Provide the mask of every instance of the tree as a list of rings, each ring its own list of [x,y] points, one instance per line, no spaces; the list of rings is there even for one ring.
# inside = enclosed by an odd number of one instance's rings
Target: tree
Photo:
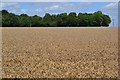
[[[77,17],[77,14],[74,12],[72,12],[68,14],[70,15],[68,16],[73,17]]]
[[[78,21],[77,14],[75,12],[71,12],[70,14],[69,12],[68,19],[68,26],[72,27],[72,26],[76,27],[74,26],[78,26]]]
[[[95,22],[96,20],[95,26],[102,26],[103,18],[102,17],[103,15],[101,11],[98,11],[93,14],[94,16]]]
[[[26,14],[21,14],[19,17],[19,25],[25,27],[30,27],[30,17]]]
[[[5,15],[10,13],[6,10],[2,10],[2,15]]]
[[[11,26],[15,27],[18,26],[19,22],[18,21],[18,16],[12,13],[8,13],[10,14],[4,14],[2,17],[2,22],[3,26],[9,27],[13,27]]]
[[[89,26],[89,19],[87,13],[83,14],[84,13],[79,13],[78,16],[79,21],[78,22],[79,26]]]
[[[15,26],[20,27],[79,27],[83,26],[82,27],[101,26],[109,26],[110,22],[111,24],[111,20],[109,16],[110,15],[106,15],[104,14],[100,11],[98,11],[94,13],[79,13],[78,15],[74,12],[72,12],[67,15],[67,13],[63,13],[56,15],[52,15],[48,13],[46,13],[44,17],[41,17],[36,15],[32,16],[28,16],[27,14],[15,15],[17,14],[10,13],[6,10],[2,10],[1,13],[2,11],[2,15],[0,15],[1,18],[2,16],[2,21],[3,27],[17,27]]]
[[[47,22],[52,21],[51,19],[51,15],[48,13],[47,12],[43,18],[43,21],[49,21]]]
[[[24,17],[28,17],[28,15],[26,14],[21,14],[20,16]]]
[[[2,27],[2,11],[0,11],[0,27]]]
[[[40,17],[36,15],[35,15],[32,17],[31,15],[30,19],[30,23],[32,27],[38,27],[43,26],[42,21],[42,17]]]
[[[102,17],[103,19],[102,26],[109,26],[109,25],[111,22],[111,20],[109,16],[107,15],[103,15]]]
[[[67,19],[68,21],[67,17],[68,19],[67,13],[60,13],[62,14],[58,14],[57,17],[57,25],[61,27],[64,26],[64,27],[67,26]]]

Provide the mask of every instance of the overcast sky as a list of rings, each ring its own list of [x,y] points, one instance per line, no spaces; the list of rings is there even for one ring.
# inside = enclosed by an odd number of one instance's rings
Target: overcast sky
[[[111,19],[114,19],[115,20],[115,24],[114,26],[118,26],[118,3],[116,2],[73,2],[73,0],[69,0],[69,3],[68,1],[67,3],[68,0],[63,0],[63,1],[67,1],[66,2],[53,2],[56,1],[56,0],[45,0],[48,1],[54,1],[52,2],[32,2],[30,1],[34,1],[32,0],[25,0],[30,2],[20,2],[18,1],[24,1],[22,0],[3,0],[5,1],[1,3],[2,5],[2,9],[4,9],[8,10],[8,11],[16,14],[20,14],[24,13],[30,15],[35,15],[44,16],[45,13],[56,14],[62,13],[64,12],[68,13],[72,12],[81,13],[79,12],[85,13],[85,12],[89,13],[93,13],[97,11],[101,11],[105,14],[110,15]],[[42,0],[34,0],[35,1],[44,1]],[[113,26],[113,23],[114,22],[112,22],[110,26]],[[58,1],[62,1],[61,0],[57,0]],[[75,0],[78,1],[80,0]],[[105,0],[107,1],[109,0]]]

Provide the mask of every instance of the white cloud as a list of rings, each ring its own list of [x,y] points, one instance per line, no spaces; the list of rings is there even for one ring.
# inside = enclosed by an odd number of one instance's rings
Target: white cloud
[[[24,9],[21,9],[21,12],[25,13],[29,10]]]
[[[39,8],[40,9],[35,9],[36,12],[41,12],[43,10]]]
[[[111,8],[116,7],[118,6],[118,3],[111,3],[107,5],[106,4],[105,8],[110,8],[113,7]]]
[[[53,10],[61,10],[63,8],[61,6],[57,5],[53,5],[53,6],[45,8],[44,10],[46,11]]]
[[[97,11],[92,11],[90,12],[86,12],[89,13],[95,13]]]
[[[2,4],[2,6],[1,10],[5,10],[3,9],[7,10],[12,13],[16,13],[14,14],[21,12],[19,11],[24,12],[25,12],[25,10],[21,10],[20,7],[20,5],[19,7],[17,2],[6,2],[8,3],[5,2],[0,3]]]
[[[1,1],[4,2],[118,2],[120,0],[3,0],[5,1]]]
[[[105,13],[110,16],[112,21],[110,25],[111,26],[113,26],[113,19],[114,19],[115,25],[114,26],[118,26],[118,3],[117,2],[114,2],[110,3],[106,5],[101,8],[101,12],[102,10],[104,14]]]
[[[1,1],[4,2],[65,2],[69,0],[3,0],[5,1]]]
[[[17,6],[17,3],[13,2],[7,3],[2,2],[4,3],[1,3],[2,7],[4,8],[14,6],[14,7]]]
[[[36,3],[38,2],[27,3],[27,5],[32,7],[35,8],[37,7],[37,9],[33,9],[29,10],[21,9],[21,5],[20,7],[19,3],[13,2],[6,2],[8,3],[4,2],[3,5],[4,9],[8,10],[10,12],[14,12],[12,13],[19,14],[24,13],[30,15],[36,15],[34,14],[38,15],[42,15],[46,13],[57,14],[67,12],[67,13],[71,12],[75,12],[83,10],[82,9],[82,7],[88,6],[92,4],[91,2],[79,3],[81,2],[77,3],[64,3],[66,2],[60,3],[56,2],[50,3],[42,3],[40,2]]]
[[[59,5],[55,5],[50,8],[59,8]]]

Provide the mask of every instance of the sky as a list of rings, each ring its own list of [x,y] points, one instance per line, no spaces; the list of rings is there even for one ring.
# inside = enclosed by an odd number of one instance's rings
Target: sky
[[[2,0],[2,2],[118,2],[120,0]]]
[[[56,0],[51,0],[51,1],[54,1],[52,2],[48,2],[50,1],[50,0],[46,0],[47,2],[42,2],[43,0],[35,0],[38,2],[32,2],[29,0],[30,1],[31,2],[27,2],[28,1],[28,0],[26,0],[26,2],[21,2],[19,1],[21,0],[8,0],[4,0],[4,3],[2,0],[1,6],[2,4],[2,9],[4,9],[8,10],[8,11],[19,15],[20,14],[27,14],[31,16],[36,15],[40,16],[44,16],[46,14],[44,13],[56,14],[65,13],[63,12],[69,13],[71,12],[82,13],[80,12],[85,13],[93,13],[97,11],[102,11],[104,15],[105,14],[106,14],[110,16],[112,20],[111,24],[109,25],[112,26],[113,26],[113,18],[114,20],[114,26],[118,26],[118,3],[116,2],[112,2],[113,1],[111,0],[111,2],[107,2],[108,1],[104,2],[79,2],[79,0],[76,0],[76,2],[72,2],[74,1],[72,0],[68,2],[66,1],[68,0],[63,0],[63,2],[59,2],[60,1],[58,0],[57,0],[58,2],[54,2],[55,1]],[[24,1],[22,0],[20,1]],[[38,1],[42,1],[40,2]]]

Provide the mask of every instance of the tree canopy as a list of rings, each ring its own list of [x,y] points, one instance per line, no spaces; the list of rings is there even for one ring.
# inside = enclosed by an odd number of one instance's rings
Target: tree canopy
[[[100,11],[98,11],[94,13],[80,13],[77,15],[78,14],[74,12],[68,13],[70,14],[65,13],[57,14],[58,15],[46,13],[44,17],[36,16],[38,15],[30,16],[29,16],[26,14],[17,15],[13,13],[9,13],[7,10],[3,10],[1,11],[2,13],[2,26],[5,27],[94,27],[109,26],[110,22],[111,24],[111,20],[109,16],[110,15],[106,15],[104,14]]]

